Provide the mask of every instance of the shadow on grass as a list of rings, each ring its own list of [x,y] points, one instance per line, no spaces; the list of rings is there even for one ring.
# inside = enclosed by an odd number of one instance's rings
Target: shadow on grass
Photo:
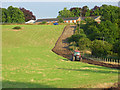
[[[6,81],[2,81],[2,87],[3,89],[1,90],[7,90],[7,88],[54,88],[56,88],[48,85],[45,85],[33,83],[22,82],[18,82]],[[17,89],[13,89],[11,90],[15,90]],[[23,89],[21,89],[21,90],[22,90]],[[25,89],[25,90],[26,90],[27,89]]]
[[[101,66],[96,65],[92,66],[81,66],[84,67],[92,68],[103,69],[112,69],[110,70],[114,69],[112,68]],[[117,68],[116,70],[118,70]]]
[[[109,73],[107,74],[112,73],[116,73],[116,74],[120,73],[120,72],[112,71],[100,70],[99,70],[91,69],[93,70],[89,69],[84,69],[86,68],[82,69],[73,69],[61,68],[56,68],[59,69],[68,70],[75,71],[79,71],[88,72],[101,73]]]
[[[72,60],[66,59],[62,59],[65,61],[70,61]]]

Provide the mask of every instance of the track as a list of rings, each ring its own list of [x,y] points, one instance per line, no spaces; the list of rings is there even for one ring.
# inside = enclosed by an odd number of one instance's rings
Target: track
[[[74,33],[76,26],[74,25],[68,25],[70,26],[66,26],[63,31],[61,35],[58,39],[53,49],[51,50],[54,52],[59,55],[64,57],[68,59],[71,59],[72,55],[71,56],[72,52],[69,50],[68,49],[68,45],[69,45],[66,40],[67,38],[74,34]],[[87,60],[84,56],[82,62],[86,63],[91,64],[102,66],[111,68],[120,69],[120,65],[110,64],[97,61],[88,59]]]
[[[70,25],[72,26],[69,25],[65,27],[61,35],[58,39],[56,43],[54,48],[51,50],[57,54],[69,59],[71,59],[71,53],[73,53],[69,50],[68,49],[68,45],[69,45],[66,40],[67,38],[74,34],[74,31],[76,27],[75,25]]]

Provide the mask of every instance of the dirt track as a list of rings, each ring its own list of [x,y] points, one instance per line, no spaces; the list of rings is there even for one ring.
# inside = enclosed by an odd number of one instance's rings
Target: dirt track
[[[68,49],[68,45],[69,45],[66,41],[67,38],[74,34],[74,33],[76,26],[74,25],[69,26],[71,25],[67,26],[66,26],[63,31],[61,35],[58,39],[56,43],[54,49],[53,47],[52,51],[59,55],[69,59],[71,59],[71,55],[72,57],[71,53],[73,53],[69,50]],[[82,62],[92,64],[106,67],[120,69],[120,65],[110,64],[97,61],[93,60],[87,59],[84,57],[82,61]]]
[[[71,52],[72,51],[68,50],[68,45],[69,45],[66,41],[67,38],[74,34],[74,31],[76,27],[75,25],[70,25],[72,26],[68,25],[70,26],[66,26],[63,31],[61,35],[58,39],[56,43],[54,48],[51,50],[57,54],[69,59],[71,58]]]

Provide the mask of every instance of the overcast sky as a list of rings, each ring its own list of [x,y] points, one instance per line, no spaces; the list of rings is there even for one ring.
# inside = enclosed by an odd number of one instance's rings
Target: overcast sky
[[[15,2],[15,0],[12,0],[8,2],[8,0],[3,0],[2,3],[2,8],[8,8],[10,6],[19,7],[17,8],[22,7],[23,7],[33,12],[33,13],[36,17],[37,19],[42,18],[56,18],[58,15],[58,13],[61,9],[62,11],[64,7],[68,7],[66,8],[69,9],[72,7],[82,7],[86,5],[90,8],[90,9],[94,7],[95,5],[100,6],[103,4],[118,6],[118,1],[120,0],[116,1],[118,0],[110,0],[111,1],[109,2],[100,2],[101,0],[97,1],[97,0],[93,0],[91,1],[95,1],[97,2],[90,2],[91,0],[89,0],[89,3],[88,0],[87,1],[85,0],[74,0],[74,2],[71,2],[68,0],[65,1],[64,2],[60,2],[64,0],[59,1],[61,0],[56,0],[58,2],[55,2],[55,0],[51,0],[48,2],[48,0],[44,0],[44,2],[40,0],[31,0],[27,1],[29,0],[23,0],[25,1],[22,0]],[[105,1],[103,0],[101,1]],[[110,1],[108,0],[106,0],[108,1]],[[69,2],[65,2],[67,1]],[[114,1],[116,2],[113,2]]]

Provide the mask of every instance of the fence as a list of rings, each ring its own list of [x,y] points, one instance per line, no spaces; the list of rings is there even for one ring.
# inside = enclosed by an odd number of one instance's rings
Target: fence
[[[109,62],[120,63],[120,58],[116,57],[96,57],[92,55],[84,55],[84,57],[94,60],[100,61]]]

